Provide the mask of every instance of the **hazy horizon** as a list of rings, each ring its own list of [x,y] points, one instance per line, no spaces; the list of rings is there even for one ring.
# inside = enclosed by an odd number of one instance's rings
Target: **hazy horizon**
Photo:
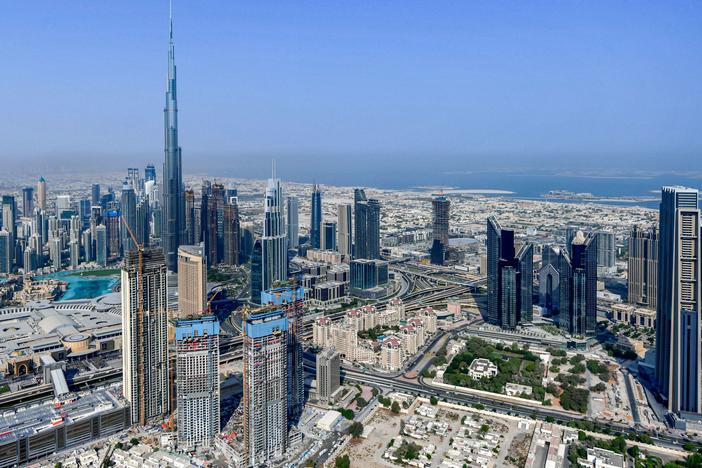
[[[277,159],[279,171],[293,179],[323,179],[339,175],[366,177],[375,170],[438,177],[447,172],[508,171],[621,175],[702,171],[702,27],[702,2],[546,2],[460,3],[387,2],[276,4],[215,2],[200,3],[174,1],[176,63],[178,67],[180,137],[184,173],[227,171],[229,176],[267,177],[271,159]],[[1,79],[0,161],[6,169],[29,171],[114,170],[153,163],[160,167],[163,160],[163,113],[167,52],[168,2],[39,2],[7,4],[0,22],[4,71]]]

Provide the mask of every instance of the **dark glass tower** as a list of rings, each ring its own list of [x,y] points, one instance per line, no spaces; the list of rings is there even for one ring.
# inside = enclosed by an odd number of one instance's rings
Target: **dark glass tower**
[[[171,16],[170,25],[166,102],[164,110],[165,159],[163,173],[163,203],[162,242],[168,270],[177,272],[177,250],[184,237],[184,220],[185,216],[184,191],[182,180],[182,172],[181,149],[178,143],[177,103],[176,70],[174,55],[173,30],[173,22]]]
[[[430,259],[432,264],[440,265],[444,264],[446,250],[448,246],[449,238],[449,223],[450,201],[444,196],[437,196],[432,201],[432,228],[433,240],[430,253]]]
[[[594,334],[597,318],[597,241],[596,235],[590,233],[587,237],[579,230],[574,237],[570,246],[570,254],[563,249],[559,258],[559,275],[560,279],[559,288],[559,324],[562,329],[574,335]]]
[[[314,184],[312,193],[311,206],[310,236],[312,248],[317,249],[321,248],[321,235],[322,213],[322,206],[321,191],[318,185]]]
[[[514,231],[502,228],[495,218],[489,217],[487,221],[487,274],[488,296],[488,323],[496,324],[505,329],[514,329],[518,324],[531,322],[533,317],[532,307],[533,275],[533,244],[525,243],[516,254],[515,252]]]

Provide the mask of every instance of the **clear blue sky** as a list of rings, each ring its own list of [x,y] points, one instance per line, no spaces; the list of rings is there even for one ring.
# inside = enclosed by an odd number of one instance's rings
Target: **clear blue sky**
[[[180,137],[186,171],[224,168],[243,176],[264,176],[272,156],[297,179],[304,171],[319,178],[357,162],[381,161],[419,172],[444,164],[457,171],[510,166],[591,169],[603,167],[653,169],[702,168],[702,1],[345,1],[265,2],[174,0],[176,55],[179,83]],[[162,119],[167,53],[168,2],[156,1],[37,0],[4,2],[0,19],[0,161],[25,164],[35,161],[41,166],[102,163],[114,167],[163,161]]]

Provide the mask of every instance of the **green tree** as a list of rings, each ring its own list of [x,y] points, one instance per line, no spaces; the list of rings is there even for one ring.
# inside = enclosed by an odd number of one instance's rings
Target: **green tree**
[[[336,458],[335,463],[335,467],[338,468],[350,468],[350,460],[348,454]]]
[[[400,406],[397,401],[393,401],[392,405],[391,406],[391,411],[396,414],[398,414],[400,411]]]
[[[438,403],[438,399],[434,396],[433,395],[430,397],[430,401],[431,405],[437,405]]]
[[[363,433],[364,428],[361,422],[353,422],[349,428],[349,434],[355,438],[356,438],[360,437]]]

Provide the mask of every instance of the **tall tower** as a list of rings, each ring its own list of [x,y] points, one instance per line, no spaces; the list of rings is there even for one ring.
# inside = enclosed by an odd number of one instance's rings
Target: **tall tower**
[[[37,206],[42,210],[46,210],[47,206],[47,185],[45,180],[43,176],[38,179],[37,185]]]
[[[207,299],[206,290],[207,264],[204,247],[201,243],[200,245],[180,246],[178,252],[178,302],[179,316],[184,317],[198,315],[205,313]]]
[[[34,209],[34,187],[24,187],[22,190],[22,209],[24,217],[29,217],[33,215]]]
[[[659,390],[668,402],[668,410],[679,415],[686,413],[699,415],[702,411],[700,343],[700,274],[700,250],[702,246],[700,239],[700,212],[698,202],[698,190],[681,187],[663,187],[659,219],[658,289],[656,332],[657,363],[656,370]]]
[[[261,239],[262,249],[262,290],[270,289],[274,283],[287,280],[287,239],[285,234],[282,210],[282,193],[281,182],[276,176],[274,163],[272,177],[268,181],[265,198],[263,235]]]
[[[130,402],[131,418],[133,424],[145,425],[149,421],[157,421],[165,416],[169,411],[169,386],[167,290],[167,275],[164,255],[161,249],[132,250],[125,255],[125,262],[121,275],[122,318],[123,343],[122,348],[123,370],[123,396]]]
[[[277,309],[250,315],[242,322],[243,334],[242,352],[243,356],[243,395],[242,404],[244,408],[244,444],[249,466],[261,466],[283,455],[286,451],[288,440],[288,408],[288,381],[287,374],[288,352],[288,319],[285,311]]]
[[[582,231],[577,231],[569,247],[569,253],[562,249],[559,259],[559,326],[566,331],[574,335],[580,335],[591,334],[595,332],[597,317],[597,238],[595,234],[590,234],[586,237]]]
[[[533,277],[533,246],[530,242],[523,244],[519,251],[515,253],[514,231],[502,228],[497,220],[493,217],[489,217],[487,221],[487,273],[488,295],[488,322],[499,325],[504,329],[514,329],[517,324],[531,322],[533,317],[532,307]]]
[[[209,447],[220,428],[220,392],[219,369],[219,324],[215,316],[206,316],[185,320],[177,319],[175,328],[177,375],[176,379],[178,418],[178,438],[179,444],[189,447],[202,446]]]
[[[166,258],[167,268],[171,271],[177,271],[177,250],[184,236],[184,219],[185,215],[184,196],[184,189],[182,181],[182,171],[181,150],[178,141],[176,68],[174,54],[173,31],[173,21],[171,16],[170,21],[168,66],[166,100],[164,115],[165,159],[163,173],[163,202],[162,243]]]
[[[236,198],[232,198],[228,203],[224,205],[223,220],[224,228],[223,257],[223,262],[228,265],[238,265],[240,252],[240,221],[238,211],[238,206]]]
[[[339,204],[337,207],[338,245],[338,250],[342,255],[343,260],[347,262],[351,259],[352,249],[352,208],[350,204]]]
[[[353,258],[358,259],[363,259],[368,258],[367,226],[368,210],[367,200],[364,189],[360,188],[356,188],[354,192],[354,235]]]
[[[432,225],[433,237],[433,241],[430,254],[432,264],[443,265],[445,258],[445,253],[448,246],[449,238],[449,221],[450,201],[444,196],[437,196],[432,201],[432,215],[433,221]]]
[[[129,184],[125,181],[122,190],[120,200],[120,204],[121,218],[120,222],[121,232],[121,244],[124,255],[136,247],[129,233],[129,230],[138,237],[136,226],[136,222],[137,218],[136,213],[136,195],[133,186]]]
[[[304,289],[300,286],[285,286],[278,288],[263,291],[261,301],[263,305],[273,306],[285,312],[288,321],[287,368],[287,391],[288,399],[287,408],[288,422],[292,425],[297,423],[304,407],[304,377],[302,344],[303,332],[304,300]]]
[[[311,248],[318,249],[321,247],[321,234],[322,212],[322,206],[321,191],[316,183],[313,186],[311,202],[310,233]]]
[[[287,214],[287,239],[289,249],[296,249],[299,245],[299,203],[297,197],[289,196],[287,199],[286,215]]]
[[[658,278],[658,266],[659,236],[657,228],[652,228],[647,230],[635,225],[630,232],[627,283],[627,298],[629,303],[645,306],[653,309],[657,308]]]

